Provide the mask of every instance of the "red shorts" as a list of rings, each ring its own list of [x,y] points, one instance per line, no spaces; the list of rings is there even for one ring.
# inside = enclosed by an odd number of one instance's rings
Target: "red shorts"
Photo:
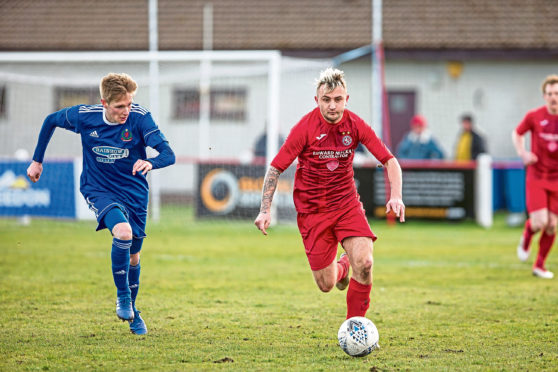
[[[343,241],[346,237],[369,237],[376,241],[377,238],[371,230],[366,217],[364,210],[360,204],[358,207],[352,207],[339,210],[333,212],[315,213],[299,213],[297,217],[297,222],[303,241],[310,266],[313,271],[324,269],[328,266],[336,259],[337,255],[338,243]]]
[[[526,178],[526,199],[527,211],[530,213],[542,209],[546,209],[558,215],[558,190],[556,182],[551,183],[547,180],[537,180]]]

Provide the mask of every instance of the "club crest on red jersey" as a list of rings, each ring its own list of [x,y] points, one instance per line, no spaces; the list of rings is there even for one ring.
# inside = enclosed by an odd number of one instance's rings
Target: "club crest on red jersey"
[[[121,140],[125,142],[128,142],[132,140],[133,139],[132,134],[129,130],[130,129],[126,128],[122,131],[121,136]]]
[[[351,133],[349,132],[342,132],[343,137],[342,138],[342,143],[346,146],[350,146],[352,143],[352,138],[349,134]]]

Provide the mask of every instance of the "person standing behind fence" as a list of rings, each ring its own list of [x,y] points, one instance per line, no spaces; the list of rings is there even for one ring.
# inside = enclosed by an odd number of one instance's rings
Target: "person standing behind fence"
[[[402,177],[399,163],[366,122],[345,108],[348,97],[344,73],[338,69],[328,68],[321,73],[316,85],[315,100],[318,106],[302,118],[293,128],[267,171],[264,181],[260,211],[255,221],[256,226],[265,236],[271,221],[271,205],[280,174],[287,169],[294,160],[298,158],[293,197],[297,213],[297,221],[309,263],[316,283],[321,291],[328,292],[335,286],[341,290],[349,286],[346,297],[347,317],[364,316],[369,307],[372,284],[373,242],[376,238],[370,228],[355,185],[353,166],[354,152],[360,141],[386,167],[391,191],[390,197],[386,205],[386,213],[392,211],[404,222],[405,207],[402,200]],[[337,261],[338,243],[343,246],[345,251]],[[348,276],[350,266],[353,270],[352,277]]]
[[[427,121],[422,115],[415,115],[410,122],[410,131],[405,136],[399,144],[397,150],[397,157],[401,159],[444,159],[444,154],[437,142],[427,128]]]
[[[526,173],[526,201],[529,217],[526,222],[517,250],[518,258],[522,261],[526,261],[530,253],[530,244],[534,234],[541,231],[538,254],[532,269],[532,274],[540,278],[551,279],[555,275],[546,269],[545,263],[555,239],[558,216],[558,75],[549,75],[542,84],[542,91],[545,102],[544,106],[529,111],[512,133],[512,141],[516,151],[527,168]],[[530,150],[526,150],[524,135],[530,131],[531,143]]]
[[[27,175],[32,182],[38,182],[43,170],[42,163],[47,146],[57,126],[80,134],[83,153],[83,169],[80,180],[80,190],[91,210],[95,213],[98,223],[97,230],[107,228],[113,236],[111,252],[112,272],[114,282],[117,290],[116,311],[118,318],[129,321],[130,331],[136,334],[147,334],[147,328],[136,307],[136,298],[139,290],[140,266],[140,252],[145,234],[148,199],[148,186],[146,175],[149,171],[170,165],[175,162],[175,156],[166,139],[155,123],[148,110],[132,102],[138,85],[129,75],[111,73],[102,78],[100,85],[101,104],[93,105],[80,105],[64,108],[47,116],[43,123],[33,157],[33,161],[28,168]],[[147,159],[146,152],[147,145],[160,152],[157,157]]]
[[[455,160],[460,161],[465,161],[476,160],[479,155],[487,152],[487,148],[485,140],[474,128],[474,123],[472,115],[464,114],[461,118],[461,125],[462,129],[457,138]]]

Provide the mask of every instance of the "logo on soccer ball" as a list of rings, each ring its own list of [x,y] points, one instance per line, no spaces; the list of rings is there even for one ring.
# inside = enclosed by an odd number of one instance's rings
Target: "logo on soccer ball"
[[[349,355],[355,357],[361,357],[369,354],[374,350],[379,348],[379,335],[376,327],[372,321],[364,317],[357,316],[345,320],[340,327],[338,333],[338,338],[339,344],[343,351]]]
[[[346,146],[348,146],[352,144],[352,137],[349,135],[345,135],[342,139],[342,143]]]
[[[122,131],[121,136],[121,140],[125,142],[128,142],[132,140],[133,139],[132,134],[129,130],[130,129],[126,128]]]

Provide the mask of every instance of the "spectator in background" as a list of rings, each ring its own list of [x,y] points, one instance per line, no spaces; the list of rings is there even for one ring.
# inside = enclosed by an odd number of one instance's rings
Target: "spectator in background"
[[[411,119],[410,126],[411,130],[403,139],[399,144],[397,150],[397,157],[401,159],[444,159],[444,154],[440,147],[427,128],[427,123],[424,117],[420,115],[416,115]]]
[[[239,159],[242,164],[264,164],[266,160],[267,138],[267,134],[265,130],[257,137],[253,147],[251,147],[239,154]],[[280,133],[278,136],[278,149],[281,147],[285,140],[283,136]]]
[[[267,134],[265,131],[264,133],[260,135],[256,141],[254,151],[254,156],[257,157],[265,157],[266,155],[267,143]],[[279,134],[278,139],[278,149],[281,147],[285,140],[283,136]]]
[[[473,128],[473,120],[472,116],[468,114],[464,114],[461,118],[462,131],[460,133],[457,140],[455,160],[460,161],[476,160],[479,154],[488,152],[484,138]]]

